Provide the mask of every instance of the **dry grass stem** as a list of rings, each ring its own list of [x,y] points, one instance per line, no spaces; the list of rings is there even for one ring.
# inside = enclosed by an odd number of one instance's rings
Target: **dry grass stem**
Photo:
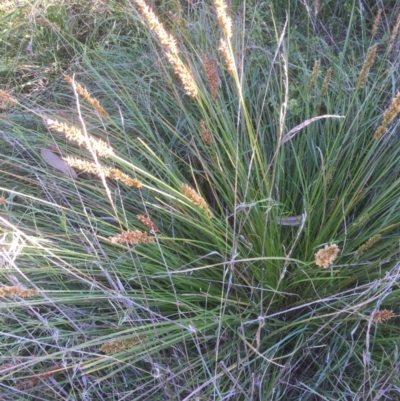
[[[202,209],[204,209],[209,217],[212,217],[212,214],[206,202],[203,197],[200,196],[194,189],[189,186],[185,184],[181,184],[181,192],[187,197],[191,200],[191,202]]]
[[[108,355],[116,353],[116,352],[126,350],[131,348],[140,343],[141,339],[138,337],[134,337],[136,338],[120,339],[114,340],[103,344],[100,348],[100,351]]]
[[[143,224],[149,228],[152,232],[157,232],[158,230],[157,226],[156,225],[150,218],[143,215],[137,215],[138,220]]]
[[[61,123],[55,120],[48,119],[47,122],[49,128],[54,131],[61,133],[67,137],[67,139],[77,142],[80,146],[83,145],[90,150],[94,150],[99,156],[108,157],[115,155],[113,149],[108,146],[106,142],[100,139],[96,139],[89,136],[88,141],[82,131],[74,127],[71,127],[64,123]]]
[[[315,255],[315,262],[318,266],[326,268],[328,268],[333,262],[337,257],[337,256],[340,251],[339,247],[335,244],[330,244],[332,245],[327,245],[322,249],[319,250]]]
[[[38,294],[38,291],[35,289],[25,289],[20,287],[12,286],[6,286],[0,288],[0,297],[11,296],[18,296],[24,298],[30,297],[34,296]]]
[[[388,109],[384,112],[383,119],[381,124],[375,132],[374,135],[374,139],[378,139],[385,133],[387,125],[393,120],[400,111],[400,92],[398,92],[396,96],[393,99]]]
[[[110,168],[102,166],[76,158],[71,157],[67,157],[63,159],[68,165],[72,167],[88,173],[92,173],[98,175],[104,174],[105,177],[113,179],[120,181],[126,185],[139,188],[142,186],[142,182],[140,180],[131,177],[119,170],[114,168]]]
[[[377,234],[367,240],[364,244],[359,247],[356,253],[359,254],[361,254],[365,252],[369,249],[376,243],[381,239],[381,234]]]
[[[109,113],[102,107],[100,103],[96,98],[92,97],[85,87],[80,84],[76,82],[75,83],[76,92],[83,98],[101,115],[105,117],[109,116]],[[64,74],[64,78],[72,87],[74,82],[73,78],[66,74]]]
[[[204,143],[209,146],[213,143],[213,138],[211,134],[205,125],[205,124],[204,120],[201,120],[199,124],[200,126],[200,135]]]
[[[204,55],[203,59],[203,63],[207,78],[210,89],[211,96],[214,101],[217,97],[219,83],[219,79],[218,74],[215,63],[210,59]]]
[[[117,236],[109,237],[109,240],[114,243],[140,244],[154,243],[155,240],[154,237],[150,237],[146,232],[143,232],[139,230],[135,230],[133,231],[126,231],[119,234]]]
[[[375,44],[369,49],[363,66],[360,73],[358,82],[357,89],[361,88],[364,84],[366,80],[368,73],[374,62],[375,57],[377,49],[377,45]]]
[[[135,0],[136,3],[141,13],[151,29],[155,34],[160,42],[166,50],[166,56],[169,62],[172,66],[176,74],[179,78],[184,88],[187,95],[194,97],[198,94],[197,86],[191,73],[181,60],[179,57],[179,51],[175,40],[172,35],[168,34],[163,26],[149,6],[147,6],[144,0]]]
[[[225,66],[229,73],[233,75],[235,72],[235,62],[232,54],[225,39],[220,38],[220,44],[219,49],[222,55],[225,65]]]
[[[226,11],[227,7],[224,0],[214,0],[214,4],[216,9],[217,17],[219,24],[225,35],[228,40],[232,38],[232,21],[230,17],[228,16]]]
[[[371,37],[373,38],[376,36],[381,19],[381,16],[383,9],[379,9],[375,17],[373,27],[371,33]]]
[[[388,310],[384,309],[386,310],[377,311],[373,313],[373,317],[372,320],[377,323],[381,323],[382,322],[390,319],[395,316],[394,312],[390,310]]]

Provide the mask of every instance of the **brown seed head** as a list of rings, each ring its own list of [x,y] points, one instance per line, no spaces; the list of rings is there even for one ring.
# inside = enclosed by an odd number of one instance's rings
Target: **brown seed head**
[[[371,36],[373,39],[376,35],[378,30],[379,24],[381,20],[381,16],[383,9],[379,9],[375,17],[373,26],[371,34]]]
[[[330,244],[332,245],[327,245],[322,249],[319,250],[315,255],[315,262],[318,266],[326,268],[328,268],[331,263],[336,259],[338,254],[340,251],[339,247],[335,244]]]
[[[158,230],[157,226],[156,225],[150,218],[140,214],[141,215],[137,215],[138,220],[143,224],[149,228],[152,232],[157,232]]]
[[[373,321],[379,323],[392,318],[393,316],[394,318],[394,312],[389,310],[385,310],[387,309],[379,311],[374,312],[373,317]]]
[[[110,241],[114,243],[118,243],[139,244],[143,244],[152,243],[155,241],[154,237],[149,237],[147,233],[139,230],[135,230],[133,231],[126,231],[121,233],[116,236],[112,237],[109,237]]]
[[[368,73],[374,62],[375,57],[377,49],[377,45],[375,44],[369,49],[363,66],[360,73],[357,88],[358,89],[362,87],[366,80]]]

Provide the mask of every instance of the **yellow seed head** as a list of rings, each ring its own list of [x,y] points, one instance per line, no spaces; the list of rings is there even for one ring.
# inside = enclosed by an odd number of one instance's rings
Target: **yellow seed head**
[[[24,298],[30,297],[34,296],[38,294],[38,291],[35,289],[25,289],[20,287],[12,286],[10,287],[6,286],[0,288],[0,297],[11,296],[18,296]]]
[[[129,349],[140,343],[141,339],[138,337],[134,337],[136,338],[130,338],[113,340],[109,342],[105,343],[100,347],[100,351],[108,355],[113,354],[119,351],[123,351],[124,350]]]
[[[85,99],[88,103],[94,107],[94,109],[98,111],[101,115],[106,117],[110,115],[109,114],[101,105],[99,101],[95,98],[91,96],[85,87],[76,82],[75,83],[76,92]],[[67,82],[73,86],[74,81],[69,75],[65,74],[64,78]]]
[[[315,60],[310,81],[310,90],[311,92],[315,84],[316,80],[318,76],[320,65],[320,60],[318,59],[316,60]]]
[[[152,243],[155,241],[154,237],[150,237],[146,232],[143,232],[139,230],[135,230],[133,231],[125,231],[113,237],[109,237],[109,240],[114,243],[140,244],[143,244]]]
[[[235,62],[232,54],[225,39],[220,38],[220,42],[219,51],[221,52],[225,65],[226,68],[230,74],[234,75],[235,71]]]
[[[105,177],[117,180],[122,182],[126,185],[140,188],[142,186],[142,182],[140,180],[131,177],[121,171],[120,170],[99,165],[76,158],[72,157],[67,157],[62,159],[70,166],[85,172],[94,174],[99,176],[103,173]]]
[[[393,120],[400,111],[400,92],[398,92],[396,96],[393,99],[389,108],[385,111],[383,116],[383,120],[381,124],[375,132],[374,137],[376,139],[378,139],[385,133],[387,125]]]
[[[397,17],[396,22],[393,28],[389,42],[388,50],[391,51],[393,47],[397,36],[399,32],[400,24],[400,12]]]
[[[109,157],[114,155],[114,151],[107,145],[105,141],[91,137],[87,140],[85,136],[82,131],[74,127],[71,127],[64,123],[61,123],[55,120],[48,119],[47,121],[48,127],[52,130],[63,134],[70,140],[77,142],[80,146],[83,145],[88,149],[91,150],[93,149],[99,156]]]
[[[319,250],[315,255],[315,262],[318,266],[326,268],[328,268],[333,262],[337,257],[337,256],[340,251],[339,247],[335,244],[330,244],[332,245],[327,245],[322,249]]]
[[[216,9],[218,22],[225,35],[228,40],[232,38],[232,21],[230,17],[228,15],[226,11],[227,7],[224,0],[214,0],[214,4]]]
[[[212,214],[206,202],[203,197],[200,196],[194,189],[189,186],[185,184],[181,184],[181,191],[184,195],[190,199],[192,203],[205,210],[208,217],[212,218]]]
[[[146,5],[145,0],[135,0],[139,10],[149,26],[151,31],[153,31],[162,45],[164,45],[166,57],[173,68],[176,74],[179,78],[184,88],[187,95],[194,97],[198,94],[198,89],[194,79],[191,73],[178,56],[179,51],[175,40],[172,35],[168,34],[162,24],[158,19],[150,7]]]
[[[376,35],[378,30],[379,24],[381,20],[381,16],[383,9],[379,9],[375,17],[375,18],[373,26],[371,33],[372,38],[374,38]]]
[[[369,71],[372,66],[374,62],[375,57],[377,48],[376,44],[369,49],[363,66],[361,70],[357,87],[357,89],[361,88],[365,82],[366,79]]]
[[[369,249],[376,243],[381,239],[381,234],[377,234],[372,237],[368,239],[365,243],[358,248],[357,253],[359,255],[365,252]]]

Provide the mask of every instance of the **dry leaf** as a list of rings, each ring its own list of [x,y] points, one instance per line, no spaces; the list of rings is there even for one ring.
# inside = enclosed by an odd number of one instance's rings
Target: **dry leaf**
[[[73,168],[68,165],[65,161],[54,153],[49,150],[45,149],[41,149],[41,155],[44,160],[51,166],[65,174],[72,177],[73,179],[77,179],[77,175]]]

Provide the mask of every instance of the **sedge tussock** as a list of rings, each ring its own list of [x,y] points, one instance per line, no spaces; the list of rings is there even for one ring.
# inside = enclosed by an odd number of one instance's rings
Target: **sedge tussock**
[[[231,19],[226,12],[227,6],[224,0],[214,0],[214,5],[216,9],[217,17],[219,24],[225,35],[227,39],[231,39],[232,37],[232,21]]]
[[[333,262],[337,257],[337,256],[340,251],[339,247],[335,244],[330,244],[332,245],[327,245],[322,249],[321,249],[314,255],[315,257],[315,263],[320,267],[328,268]]]
[[[150,7],[146,4],[144,0],[135,0],[136,3],[142,15],[148,24],[151,31],[155,33],[156,36],[165,49],[165,54],[169,62],[172,66],[176,75],[178,76],[187,95],[193,97],[197,96],[198,92],[197,85],[191,73],[179,57],[179,51],[175,40],[173,36],[167,33],[163,25],[159,20]]]
[[[388,50],[391,51],[393,47],[397,36],[399,32],[400,24],[400,11],[397,17],[396,22],[392,30],[391,36],[389,42]]]
[[[154,243],[155,240],[154,237],[150,237],[147,233],[139,230],[135,230],[133,231],[125,231],[115,236],[109,237],[109,240],[113,243],[118,243],[137,244],[141,244]]]
[[[210,145],[213,143],[213,138],[211,134],[207,128],[205,124],[204,120],[201,120],[199,124],[200,128],[200,135],[204,143],[209,146]]]
[[[205,55],[203,58],[203,63],[206,74],[206,75],[210,90],[212,99],[215,100],[217,97],[219,82],[218,74],[215,63],[209,58]]]
[[[91,150],[93,149],[98,155],[106,158],[115,155],[113,149],[108,146],[106,142],[100,139],[96,139],[92,137],[88,137],[88,141],[85,136],[79,128],[71,127],[64,123],[59,122],[55,120],[47,119],[46,121],[48,126],[51,130],[58,132],[66,136],[69,140],[77,142],[80,146],[83,145],[88,149]]]
[[[313,88],[317,79],[319,71],[320,65],[320,60],[318,59],[316,60],[315,60],[311,76],[310,83],[310,90],[311,92]]]
[[[367,240],[364,244],[359,247],[356,253],[360,255],[361,254],[365,252],[369,249],[376,243],[381,239],[381,234],[377,234]]]
[[[181,184],[181,192],[193,203],[197,206],[206,211],[207,216],[212,217],[212,214],[206,202],[203,197],[198,194],[194,189],[189,186],[185,184]]]
[[[383,119],[381,124],[375,132],[374,135],[374,139],[378,139],[385,133],[387,125],[393,120],[400,111],[400,92],[398,92],[396,96],[393,99],[388,109],[384,112]]]
[[[375,17],[373,27],[371,33],[371,37],[373,38],[376,36],[381,19],[381,15],[383,10],[382,8],[380,9],[379,9]]]
[[[395,315],[393,311],[384,309],[384,310],[377,311],[373,313],[373,315],[372,320],[377,323],[380,323],[387,320],[391,319]]]
[[[360,73],[358,82],[357,87],[357,89],[360,89],[364,84],[366,80],[368,73],[374,62],[377,49],[377,45],[375,44],[369,49],[364,63]]]
[[[75,81],[76,92],[83,98],[101,115],[105,117],[109,116],[109,113],[103,108],[98,100],[92,96],[90,94],[85,87],[80,84],[76,82]],[[64,78],[72,87],[74,82],[73,78],[66,74],[64,74]]]
[[[38,294],[38,291],[35,289],[25,289],[20,287],[12,286],[6,286],[0,288],[0,297],[11,296],[20,296],[18,297],[26,298],[34,296]]]
[[[126,185],[139,188],[142,186],[142,182],[135,178],[129,176],[118,169],[102,166],[76,158],[72,157],[67,157],[63,159],[68,165],[72,167],[88,173],[92,173],[99,176],[103,173],[105,177],[120,181]]]
[[[137,215],[138,220],[143,224],[149,228],[152,232],[157,232],[158,230],[158,229],[156,225],[150,218],[145,216],[146,215],[139,214],[141,215]]]
[[[100,351],[108,355],[116,353],[116,352],[126,350],[131,348],[140,343],[141,339],[138,337],[134,337],[136,338],[119,339],[110,341],[110,342],[105,343],[100,347]]]
[[[222,55],[225,65],[225,66],[229,73],[233,75],[235,72],[235,62],[232,54],[225,39],[220,38],[220,44],[219,49]]]

